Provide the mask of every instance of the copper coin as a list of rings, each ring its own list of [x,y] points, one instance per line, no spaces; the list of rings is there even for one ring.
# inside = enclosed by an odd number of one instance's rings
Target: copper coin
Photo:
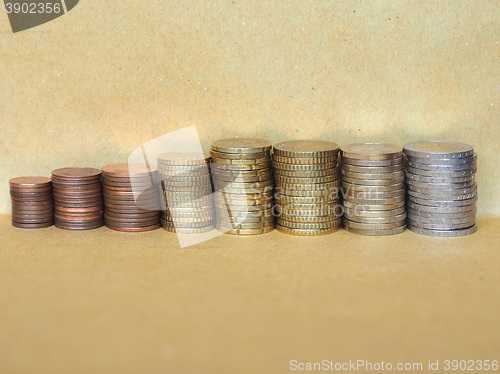
[[[23,198],[23,197],[26,198],[34,197],[35,198],[39,197],[44,198],[49,197],[53,194],[50,192],[45,192],[41,193],[35,192],[20,192],[12,191],[11,189],[10,194],[12,197]]]
[[[64,222],[57,220],[54,221],[55,226],[61,229],[78,230],[84,230],[95,229],[103,226],[104,225],[104,221],[103,219],[91,222],[77,223],[70,223]]]
[[[53,221],[51,221],[43,223],[28,224],[15,222],[16,221],[12,221],[12,225],[18,228],[28,229],[32,229],[43,228],[49,227],[53,225]]]
[[[10,180],[9,183],[10,187],[27,188],[42,188],[51,186],[51,182],[50,178],[44,177],[18,177]]]
[[[134,213],[124,214],[116,213],[112,211],[105,211],[105,215],[113,219],[119,219],[123,218],[132,219],[136,218],[140,219],[145,218],[155,218],[159,216],[159,211],[153,211],[145,213]]]
[[[161,227],[160,223],[154,225],[145,227],[123,227],[108,225],[106,225],[108,228],[116,231],[129,232],[142,232],[151,231],[157,229]]]
[[[80,180],[100,178],[101,172],[99,169],[87,167],[68,167],[64,168],[57,169],[52,172],[52,176],[58,178],[72,180]]]
[[[102,167],[102,174],[108,176],[116,178],[127,177],[133,176],[134,177],[144,177],[156,173],[157,169],[154,165],[144,164],[136,164],[121,163],[117,164],[113,164]]]

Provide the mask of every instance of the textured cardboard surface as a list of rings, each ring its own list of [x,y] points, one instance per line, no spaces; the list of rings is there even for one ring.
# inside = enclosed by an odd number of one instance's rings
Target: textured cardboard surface
[[[289,360],[304,362],[330,360],[343,362],[356,359],[391,362],[424,362],[448,359],[498,359],[500,326],[498,315],[500,308],[500,218],[480,218],[478,233],[467,237],[443,239],[421,236],[408,231],[391,237],[370,238],[342,231],[323,237],[304,238],[285,235],[278,232],[246,238],[225,235],[193,247],[179,249],[175,235],[162,230],[141,234],[123,234],[104,228],[87,232],[73,232],[51,228],[31,231],[11,228],[8,216],[0,217],[0,373],[240,373],[289,374]]]
[[[6,12],[0,10],[0,161],[0,212],[9,213],[8,178],[21,175],[49,175],[54,168],[77,165],[99,167],[109,163],[126,161],[130,152],[152,138],[186,126],[196,125],[205,149],[217,138],[232,136],[260,136],[273,142],[308,138],[332,140],[342,144],[365,141],[393,142],[399,144],[422,139],[439,139],[461,141],[473,144],[478,154],[479,211],[496,213],[500,211],[497,187],[500,177],[495,147],[499,136],[499,44],[498,1],[312,1],[111,1],[83,0],[70,12],[52,22],[12,35]]]

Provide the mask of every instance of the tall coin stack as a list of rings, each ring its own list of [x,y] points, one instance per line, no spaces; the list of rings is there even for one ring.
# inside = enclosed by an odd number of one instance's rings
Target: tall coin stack
[[[159,156],[157,160],[164,201],[161,220],[162,225],[166,231],[188,234],[204,233],[215,229],[215,210],[212,195],[212,186],[209,165],[210,157],[195,153],[166,153]]]
[[[54,199],[55,221],[55,226],[59,228],[77,230],[94,229],[103,226],[104,222],[103,213],[103,199],[101,181],[101,173],[99,169],[80,167],[70,167],[54,170],[52,173],[52,180]]]
[[[406,144],[404,150],[408,160],[406,172],[407,194],[408,226],[411,231],[426,235],[449,237],[467,235],[476,232],[475,219],[476,215],[477,187],[475,181],[475,174],[477,170],[477,159],[472,146],[460,143],[440,141],[423,141]]]
[[[16,227],[29,229],[36,228],[42,228],[52,226],[54,221],[54,212],[52,190],[52,184],[50,179],[46,177],[17,177],[9,181],[12,206],[12,225]]]
[[[365,144],[353,144],[341,147],[342,162],[341,166],[344,214],[344,225],[347,230],[358,234],[379,236],[396,234],[405,231],[406,225],[404,175],[404,163],[402,147],[390,144],[372,143]]]
[[[337,144],[325,141],[309,141],[303,140],[282,142],[274,146],[273,157],[273,167],[276,186],[276,204],[275,213],[277,217],[277,229],[282,232],[297,235],[315,235],[328,234],[338,230],[341,223],[341,208],[339,204],[339,176],[337,159],[339,148]]]
[[[140,232],[153,230],[161,227],[160,222],[160,211],[158,187],[158,179],[156,167],[146,164],[131,164],[124,163],[108,165],[102,168],[102,180],[105,209],[104,217],[106,226],[114,230],[129,232]]]
[[[212,145],[211,154],[211,170],[214,187],[216,192],[214,198],[217,215],[217,229],[223,233],[242,235],[251,235],[269,232],[274,229],[274,217],[272,213],[274,184],[271,167],[271,144],[265,140],[249,138],[230,138],[215,141]]]

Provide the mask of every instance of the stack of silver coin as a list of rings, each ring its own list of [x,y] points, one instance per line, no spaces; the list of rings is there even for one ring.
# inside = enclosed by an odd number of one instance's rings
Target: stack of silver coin
[[[475,220],[476,216],[477,188],[475,181],[475,174],[477,170],[477,159],[472,146],[461,143],[438,141],[424,141],[406,144],[403,149],[407,157],[406,181],[408,199],[407,203],[408,217],[407,223],[410,230],[425,235],[449,237],[473,234],[476,230]]]
[[[337,144],[326,141],[310,141],[302,140],[282,142],[274,146],[273,155],[273,166],[276,188],[276,200],[275,215],[277,215],[277,229],[282,232],[294,235],[320,235],[327,234],[337,231],[341,224],[341,207],[339,203],[339,173],[337,159],[339,148]]]
[[[215,229],[215,210],[212,195],[212,185],[209,166],[210,157],[199,153],[165,153],[157,157],[158,169],[161,181],[162,193],[164,200],[161,219],[161,223],[165,230],[182,234],[192,234],[208,232]]]
[[[344,213],[344,225],[347,231],[353,232],[358,234],[379,236],[396,234],[405,231],[406,225],[403,148],[397,145],[377,143],[368,143],[366,144],[353,144],[341,147],[342,162],[341,166]]]
[[[271,144],[265,140],[249,138],[230,138],[215,141],[212,145],[211,154],[211,171],[215,191],[214,196],[217,220],[217,229],[223,233],[239,235],[253,235],[266,233],[274,230],[274,217],[272,213],[274,182],[271,167]]]

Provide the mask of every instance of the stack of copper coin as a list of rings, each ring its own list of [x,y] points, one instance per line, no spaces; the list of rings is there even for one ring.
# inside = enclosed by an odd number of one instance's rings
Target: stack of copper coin
[[[102,180],[105,209],[104,217],[106,226],[114,230],[129,232],[139,232],[148,231],[160,228],[160,210],[158,186],[158,179],[156,167],[146,164],[124,164],[114,164],[103,167],[102,172]]]
[[[53,225],[54,219],[54,212],[52,190],[52,184],[50,179],[45,177],[19,177],[14,178],[9,181],[12,206],[12,225],[21,228],[43,228]]]
[[[406,172],[408,217],[407,221],[409,229],[420,234],[445,237],[469,235],[477,231],[475,221],[476,216],[477,186],[475,180],[475,174],[477,170],[477,159],[472,146],[460,143],[441,141],[424,141],[407,144],[403,147],[408,160]]]
[[[103,215],[103,201],[101,181],[101,173],[99,169],[83,167],[70,167],[54,170],[52,173],[52,181],[54,197],[55,217],[55,226],[59,228],[68,229],[94,229],[103,226],[104,222]]]
[[[158,168],[164,201],[161,220],[162,225],[167,231],[186,234],[204,233],[215,229],[215,210],[212,195],[212,185],[209,166],[210,157],[196,153],[166,153],[158,156]]]
[[[229,138],[215,141],[212,145],[211,152],[211,170],[215,191],[214,198],[217,214],[217,229],[224,233],[240,235],[252,235],[270,232],[274,229],[274,217],[272,213],[274,184],[271,166],[271,144],[265,140],[249,138]]]
[[[403,147],[390,144],[369,143],[367,144],[353,144],[341,147],[342,163],[341,167],[344,211],[344,226],[348,231],[364,235],[371,235],[380,236],[400,233],[405,230],[406,224]]]
[[[341,222],[341,208],[339,204],[339,174],[337,160],[339,146],[335,143],[324,141],[309,141],[303,140],[282,142],[274,146],[273,157],[274,176],[276,185],[276,202],[275,213],[277,217],[277,229],[282,232],[295,235],[322,235],[332,233],[339,229]]]

